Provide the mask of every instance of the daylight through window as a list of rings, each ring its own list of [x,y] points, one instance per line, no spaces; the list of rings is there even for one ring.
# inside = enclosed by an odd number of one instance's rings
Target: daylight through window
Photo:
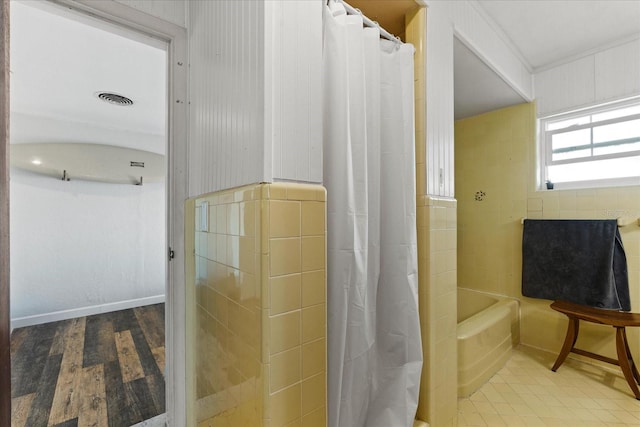
[[[543,188],[546,181],[554,183],[554,188],[574,188],[594,186],[623,185],[640,184],[640,99],[601,106],[566,114],[540,119],[541,157],[541,181]]]

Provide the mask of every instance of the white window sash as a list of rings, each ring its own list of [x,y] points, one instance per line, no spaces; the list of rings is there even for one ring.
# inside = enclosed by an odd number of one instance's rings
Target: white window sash
[[[547,117],[539,119],[539,159],[541,163],[539,171],[540,177],[539,188],[545,188],[544,184],[548,179],[548,167],[552,166],[579,163],[585,163],[603,160],[631,157],[640,157],[640,150],[598,155],[593,155],[593,150],[602,144],[628,140],[633,143],[635,138],[640,138],[640,135],[613,141],[593,144],[593,129],[602,126],[640,119],[640,114],[635,114],[578,125],[572,125],[564,128],[547,131],[546,128],[551,124],[580,117],[591,116],[640,104],[640,97],[632,99],[605,105]],[[553,135],[576,131],[584,129],[591,129],[589,143],[580,147],[591,150],[591,155],[572,159],[553,160],[552,139]],[[628,185],[630,177],[625,178],[613,178],[609,179],[576,181],[559,183],[556,187],[587,188],[604,182],[611,184],[618,182],[622,185]],[[640,167],[637,177],[630,178],[635,182],[640,178]]]

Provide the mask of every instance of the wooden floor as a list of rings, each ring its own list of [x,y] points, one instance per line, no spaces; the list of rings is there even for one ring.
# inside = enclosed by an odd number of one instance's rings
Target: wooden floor
[[[17,329],[11,335],[11,352],[12,370],[11,381],[12,411],[12,427],[69,427],[102,426],[127,427],[165,412],[164,352],[164,303]]]

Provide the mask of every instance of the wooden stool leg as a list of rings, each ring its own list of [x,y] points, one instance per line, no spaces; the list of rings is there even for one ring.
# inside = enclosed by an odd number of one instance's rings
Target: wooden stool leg
[[[569,354],[573,348],[577,339],[579,330],[579,320],[573,317],[568,316],[569,320],[566,337],[559,355],[558,356],[556,361],[551,370],[555,372],[564,362]]]
[[[625,327],[616,327],[616,346],[618,357],[618,361],[622,371],[632,391],[637,399],[640,400],[640,391],[636,383],[634,374],[631,367],[633,360],[629,358],[629,349],[626,340]]]
[[[628,340],[626,334],[626,328],[622,328],[623,330],[624,345],[626,349],[627,355],[627,357],[630,362],[631,369],[633,376],[635,379],[637,384],[640,384],[640,373],[639,373],[635,364],[628,344]]]

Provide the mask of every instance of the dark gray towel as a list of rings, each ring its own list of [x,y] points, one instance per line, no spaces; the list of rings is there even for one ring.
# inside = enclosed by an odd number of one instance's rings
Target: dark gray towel
[[[592,307],[631,311],[626,257],[618,229],[616,220],[525,220],[524,225],[522,253],[523,257],[522,284],[523,296],[554,300],[563,300]]]

